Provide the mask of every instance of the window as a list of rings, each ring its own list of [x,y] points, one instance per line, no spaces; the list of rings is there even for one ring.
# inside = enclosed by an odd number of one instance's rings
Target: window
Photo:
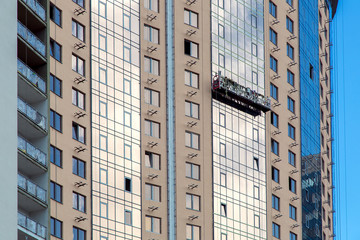
[[[314,80],[314,68],[310,63],[309,68],[309,75],[312,80]]]
[[[275,155],[279,155],[279,143],[273,139],[271,139],[271,149],[272,153],[277,154]]]
[[[154,137],[159,138],[160,138],[160,125],[159,123],[148,120],[145,120],[145,135]]]
[[[144,25],[144,39],[147,41],[157,44],[159,44],[159,29],[152,27],[148,25]]]
[[[125,178],[125,191],[131,192],[132,190],[132,182],[130,178]]]
[[[219,113],[219,125],[223,127],[227,126],[226,125],[226,117],[224,113]]]
[[[270,67],[273,71],[277,73],[277,69],[278,61],[272,56],[270,56]]]
[[[85,128],[74,122],[72,124],[72,137],[73,139],[85,144]]]
[[[54,164],[59,167],[62,167],[62,151],[59,149],[51,145],[50,146],[50,162]]]
[[[275,99],[276,100],[278,100],[278,87],[277,87],[273,84],[271,82],[270,89],[270,93],[271,97]]]
[[[219,151],[220,149],[219,155],[222,157],[226,157],[226,147],[225,143],[220,142],[220,146]]]
[[[289,177],[289,190],[294,193],[296,193],[296,181],[293,179]]]
[[[273,237],[280,239],[280,226],[277,224],[273,222],[272,225],[272,233]]]
[[[185,101],[185,115],[193,118],[199,119],[199,104],[194,103],[189,101]]]
[[[124,213],[125,217],[124,215],[125,220],[124,221],[125,225],[130,225],[131,227],[132,223],[132,212],[127,210],[125,210],[125,215]]]
[[[50,75],[50,91],[51,91],[57,95],[57,96],[61,97],[62,95],[62,81],[58,79],[58,78],[51,74]]]
[[[196,88],[199,88],[199,75],[196,73],[185,70],[185,85]]]
[[[278,128],[279,124],[279,117],[276,113],[272,112],[271,113],[271,123],[274,127]]]
[[[147,88],[144,89],[145,93],[145,103],[159,107],[160,105],[160,92]]]
[[[78,193],[74,192],[73,193],[73,208],[82,212],[85,212],[86,210],[86,197]]]
[[[50,183],[50,195],[51,199],[52,199],[60,203],[62,203],[62,186],[52,181]]]
[[[294,74],[289,70],[287,70],[287,81],[290,85],[294,86]]]
[[[255,170],[259,170],[259,158],[255,157],[252,159],[254,160],[253,165],[254,163],[254,168]]]
[[[198,58],[198,44],[190,41],[188,40],[184,40],[184,54],[187,55],[192,56],[190,57]]]
[[[85,162],[81,160],[74,157],[72,157],[72,173],[80,177],[85,178],[85,174],[86,170],[85,166]]]
[[[83,76],[85,76],[85,61],[77,56],[76,55],[72,55],[72,70],[76,71],[78,73]]]
[[[260,196],[260,192],[259,187],[254,185],[254,197],[255,199],[259,199],[260,198],[259,194]]]
[[[220,172],[220,185],[224,187],[226,187],[226,181],[227,183],[226,178],[226,173]]]
[[[160,170],[160,156],[161,155],[150,152],[145,152],[145,166],[149,168],[154,168],[152,169]]]
[[[294,206],[290,204],[289,207],[289,217],[294,220],[296,220],[296,207],[294,207]]]
[[[62,21],[62,14],[61,10],[54,5],[52,4],[50,4],[50,19],[56,24],[61,27]]]
[[[272,168],[272,180],[276,182],[277,183],[279,183],[279,170],[277,168],[273,167]]]
[[[146,182],[145,187],[145,199],[148,200],[159,202],[160,202],[160,198],[161,190],[160,186],[153,185],[151,184],[147,184]]]
[[[61,239],[62,237],[62,221],[59,221],[59,220],[52,217],[51,218],[51,223],[50,227],[51,231],[51,235]]]
[[[295,101],[289,97],[287,99],[288,110],[294,113],[295,113]]]
[[[294,22],[288,17],[286,17],[286,27],[289,32],[293,33],[294,29],[292,28],[294,28],[293,24],[294,26]]]
[[[124,29],[129,30],[130,32],[131,28],[131,17],[128,15],[124,13],[123,16],[123,25]]]
[[[200,180],[200,166],[195,164],[189,163],[187,161],[186,166],[186,177],[189,178],[197,180]]]
[[[144,3],[145,8],[146,8],[153,11],[158,12],[158,0],[145,0]]]
[[[270,41],[274,44],[277,45],[277,34],[271,27],[269,31],[270,36],[268,37],[270,37]]]
[[[252,72],[252,82],[257,85],[258,83],[258,76],[257,72]]]
[[[199,134],[198,134],[191,132],[186,131],[185,134],[185,143],[186,147],[190,147],[191,148],[200,150],[199,149],[199,138],[200,138]]]
[[[192,11],[185,9],[184,10],[184,23],[186,24],[197,28],[198,26],[198,14]]]
[[[195,195],[187,193],[186,194],[186,208],[189,209],[193,210],[200,211],[200,196]]]
[[[294,60],[294,49],[291,45],[287,43],[287,56],[293,60]]]
[[[161,232],[161,219],[156,217],[150,216],[145,216],[145,225],[146,231],[160,234]]]
[[[62,116],[56,112],[50,109],[50,126],[56,130],[60,132],[62,131]]]
[[[73,227],[73,240],[85,240],[86,238],[86,231],[76,227]]]
[[[227,235],[223,233],[221,233],[221,237],[220,240],[227,240]]]
[[[218,4],[219,8],[224,8],[224,0],[218,0]]]
[[[289,164],[292,164],[290,165],[295,166],[296,156],[294,152],[293,154],[293,152],[289,150],[288,153],[288,160]]]
[[[225,30],[223,25],[219,24],[218,25],[218,36],[222,38],[225,38]]]
[[[76,89],[73,88],[72,91],[72,104],[82,109],[85,109],[85,94]]]
[[[159,75],[159,61],[149,57],[144,56],[144,66],[145,72],[160,76]]]
[[[72,1],[82,7],[84,7],[84,0],[74,0]]]
[[[254,43],[252,43],[252,48],[251,52],[252,50],[252,55],[257,56],[257,45]]]
[[[290,240],[297,240],[297,235],[294,233],[290,232]],[[326,239],[325,237],[324,240]]]
[[[200,228],[199,226],[191,225],[192,224],[187,224],[186,227],[186,240],[200,240]]]
[[[277,16],[277,6],[271,1],[269,1],[269,12],[272,16],[276,18]]]
[[[219,60],[219,66],[221,67],[225,67],[225,58],[223,54],[219,54],[219,55],[218,58],[219,56],[218,62]]]
[[[279,205],[280,200],[279,197],[278,197],[274,195],[272,195],[272,208],[278,211],[280,211],[280,203]]]
[[[293,6],[293,0],[286,0],[287,3],[291,6]]]
[[[226,218],[227,214],[227,209],[226,204],[221,203],[220,208],[220,214],[221,216],[225,216]]]
[[[255,15],[251,15],[251,23],[252,27],[257,28],[257,17]]]
[[[295,140],[295,128],[290,124],[288,124],[288,136],[293,139]]]
[[[61,62],[62,58],[62,46],[52,39],[50,39],[50,56],[51,56],[57,60],[57,61]]]
[[[259,228],[260,228],[260,217],[258,215],[254,215],[254,227]]]
[[[86,40],[85,39],[85,27],[81,24],[74,20],[72,20],[72,35],[82,41]]]

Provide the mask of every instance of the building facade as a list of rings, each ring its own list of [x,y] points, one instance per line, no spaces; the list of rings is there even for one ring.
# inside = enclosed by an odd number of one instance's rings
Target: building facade
[[[13,159],[17,150],[17,162],[8,163],[3,175],[10,184],[0,187],[10,194],[1,200],[10,218],[1,228],[13,230],[0,232],[1,239],[72,239],[76,240],[159,239],[215,239],[224,240],[247,239],[334,239],[333,205],[331,111],[332,78],[331,53],[331,22],[336,10],[337,0],[184,0],[180,1],[162,0],[18,0],[16,4],[7,3],[0,15],[17,38],[2,39],[1,49],[8,58],[0,58],[5,78],[17,78],[17,81],[8,81],[2,90],[5,101],[0,101],[0,108],[18,120],[3,124],[1,133],[10,137],[1,146],[3,159]]]

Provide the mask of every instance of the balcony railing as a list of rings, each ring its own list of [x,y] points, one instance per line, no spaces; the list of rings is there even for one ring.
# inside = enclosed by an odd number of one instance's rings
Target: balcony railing
[[[18,174],[18,186],[25,191],[36,198],[45,203],[47,202],[46,199],[46,190],[45,190],[29,180],[25,177],[20,174]]]
[[[18,24],[18,28],[17,30],[19,35],[26,41],[43,56],[45,57],[46,52],[46,48],[44,43],[35,35],[21,23],[19,21]]]
[[[22,0],[25,4],[29,6],[44,22],[46,19],[46,13],[45,9],[38,1],[34,0]]]
[[[17,69],[18,67],[18,72],[20,73],[28,80],[32,83],[44,93],[46,94],[46,84],[44,80],[40,77],[30,68],[19,59],[18,60],[18,64]]]
[[[46,162],[47,157],[46,154],[32,145],[24,139],[22,137],[18,136],[18,149],[23,152],[27,155],[36,160],[37,162],[46,167],[47,165],[47,160]]]
[[[44,239],[46,239],[47,230],[46,227],[29,218],[23,214],[19,212],[18,213],[18,225],[26,229],[40,237]]]
[[[39,113],[33,108],[25,102],[22,99],[18,98],[18,110],[28,117],[30,119],[44,130],[46,131],[46,118]]]

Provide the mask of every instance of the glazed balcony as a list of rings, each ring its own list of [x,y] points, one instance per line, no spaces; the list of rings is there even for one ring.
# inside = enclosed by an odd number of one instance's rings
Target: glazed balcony
[[[46,20],[46,13],[45,9],[38,1],[34,0],[20,0],[25,6],[27,8],[37,17],[41,19],[41,20],[45,22]]]
[[[47,232],[47,228],[46,227],[31,219],[25,215],[19,212],[18,213],[18,239],[25,239],[29,240],[42,239],[46,239]]]
[[[27,65],[24,63],[19,59],[18,60],[17,66],[18,72],[18,86],[19,94],[29,102],[35,102],[44,101],[46,98],[46,84],[45,80],[41,77]]]
[[[19,53],[22,53],[26,52],[26,55],[22,57],[26,57],[27,61],[31,60],[35,65],[41,65],[46,63],[46,45],[33,33],[24,25],[19,21],[18,20],[18,25],[17,29],[18,35],[19,36],[18,47]]]
[[[48,135],[47,134],[47,122],[46,118],[26,102],[19,98],[18,99],[18,109],[19,113],[18,118],[18,131],[24,136],[30,138],[37,138]]]
[[[47,155],[42,151],[23,138],[19,136],[18,137],[18,167],[19,171],[26,173],[26,175],[30,176],[34,176],[45,173],[47,170]]]
[[[18,175],[18,184],[19,190],[23,193],[28,196],[31,196],[33,200],[35,200],[41,202],[41,204],[45,204],[46,206],[47,201],[47,197],[46,190],[42,188],[25,177],[23,175],[19,174]]]

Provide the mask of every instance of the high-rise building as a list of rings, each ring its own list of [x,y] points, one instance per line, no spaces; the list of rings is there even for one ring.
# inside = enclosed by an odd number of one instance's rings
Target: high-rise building
[[[332,45],[331,22],[336,10],[337,0],[140,0],[19,0],[6,2],[0,11],[1,28],[6,35],[0,39],[0,65],[4,77],[1,93],[0,109],[5,113],[1,130],[2,179],[0,189],[5,195],[1,200],[0,239],[71,239],[75,240],[162,239],[215,239],[224,240],[247,239],[334,239],[332,165],[331,107],[332,81],[331,49]]]

